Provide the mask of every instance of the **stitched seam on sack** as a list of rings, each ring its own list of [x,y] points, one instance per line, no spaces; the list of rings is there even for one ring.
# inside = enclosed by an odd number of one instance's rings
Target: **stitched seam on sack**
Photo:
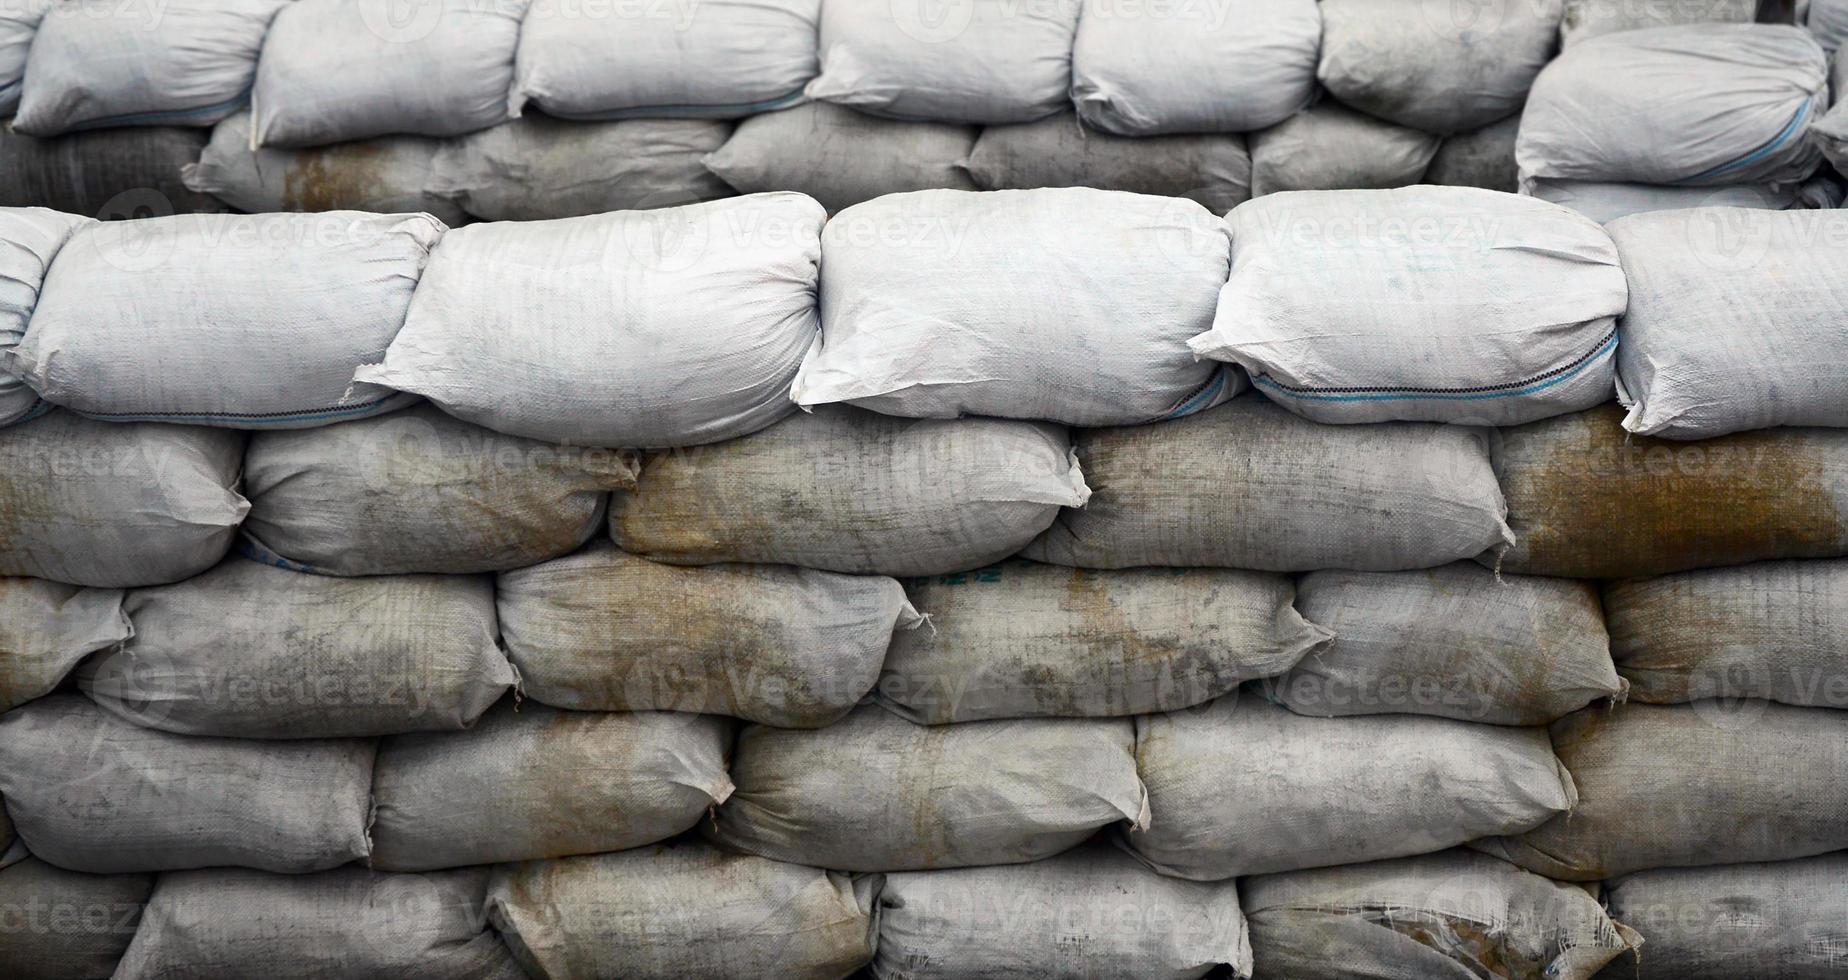
[[[232,98],[215,104],[184,109],[127,114],[103,117],[85,121],[71,128],[66,132],[78,132],[102,128],[152,125],[164,122],[182,120],[221,111],[235,110],[248,101],[252,89],[247,87]]]
[[[209,419],[297,421],[341,417],[379,406],[405,393],[395,393],[372,401],[349,406],[336,406],[313,409],[264,413],[219,413],[197,412],[133,413],[98,413],[78,411],[77,414],[100,420],[147,420],[154,421],[178,419]]]
[[[1533,377],[1497,385],[1461,388],[1372,387],[1324,388],[1285,385],[1264,373],[1255,378],[1257,384],[1276,389],[1292,397],[1325,401],[1355,401],[1426,398],[1481,399],[1512,397],[1539,391],[1567,380],[1587,367],[1608,349],[1614,348],[1618,331],[1614,327],[1594,348],[1573,361]]]
[[[1183,402],[1164,417],[1169,420],[1181,417],[1194,411],[1198,405],[1217,395],[1227,384],[1227,369],[1221,369],[1216,374],[1215,379],[1200,391]]]

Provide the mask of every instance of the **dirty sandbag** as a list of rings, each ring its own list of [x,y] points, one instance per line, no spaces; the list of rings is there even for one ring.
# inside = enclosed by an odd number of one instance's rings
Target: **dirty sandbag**
[[[983,127],[965,165],[976,186],[984,190],[1081,186],[1193,200],[1215,214],[1222,214],[1248,199],[1251,193],[1251,161],[1243,134],[1184,134],[1142,137],[1123,137],[1085,128],[1072,113],[1066,112],[1033,122]]]
[[[373,785],[372,866],[382,870],[413,871],[621,850],[661,841],[689,829],[732,792],[724,764],[732,727],[723,718],[662,712],[570,712],[506,698],[468,731],[393,736],[380,741]]]
[[[42,206],[70,214],[116,219],[230,210],[208,193],[194,192],[183,183],[182,169],[198,159],[209,134],[202,129],[167,126],[100,129],[47,138],[31,137],[0,124],[0,206]]]
[[[1518,114],[1480,128],[1447,136],[1443,139],[1425,172],[1421,183],[1454,186],[1470,186],[1510,193],[1518,191],[1518,170],[1514,155],[1520,118]]]
[[[605,540],[565,558],[500,574],[496,584],[503,640],[526,697],[557,707],[601,711],[665,710],[726,715],[780,727],[815,728],[838,721],[873,688],[895,631],[916,631],[923,622],[896,580],[880,576],[857,576],[777,565],[727,564],[693,567],[667,565],[626,554]]]
[[[12,116],[18,105],[22,80],[30,46],[39,24],[54,4],[55,0],[23,0],[0,12],[0,119]]]
[[[0,207],[0,353],[11,349],[23,338],[53,258],[76,229],[90,223],[92,219],[36,207],[24,208]],[[0,427],[37,415],[46,408],[32,388],[10,373],[0,369]]]
[[[6,964],[8,975],[23,980],[94,980],[111,977],[143,918],[143,907],[156,881],[151,874],[96,875],[65,870],[29,857],[12,865],[0,864],[0,894],[6,895],[7,928],[0,930],[0,963]]]
[[[1562,46],[1571,46],[1591,38],[1611,33],[1684,24],[1715,23],[1749,24],[1754,22],[1760,0],[1690,0],[1686,2],[1653,3],[1630,0],[1565,0],[1560,35]],[[1811,0],[1812,5],[1823,0]]]
[[[1402,187],[1420,183],[1443,138],[1437,135],[1379,120],[1327,99],[1275,126],[1250,134],[1249,141],[1252,164],[1252,197],[1293,190],[1371,189]]]
[[[883,703],[905,718],[925,724],[1047,716],[1105,717],[1181,709],[1220,696],[1248,679],[1275,676],[1330,639],[1331,633],[1296,613],[1290,579],[1276,574],[1228,569],[1140,569],[1093,571],[1017,561],[982,569],[914,580],[907,590],[914,604],[930,613],[930,627],[895,635],[877,690]]]
[[[1530,182],[1524,192],[1530,196],[1566,207],[1602,224],[1636,213],[1697,208],[1744,208],[1778,210],[1798,206],[1801,184],[1745,184],[1725,186],[1684,186],[1596,181],[1538,179]]]
[[[806,102],[795,107],[757,115],[741,122],[723,146],[702,158],[702,165],[741,193],[787,190],[808,194],[832,212],[887,194],[934,188],[976,190],[964,165],[977,139],[978,127],[947,123],[883,119],[826,102]]]
[[[1841,853],[1788,861],[1649,870],[1630,874],[1604,885],[1611,917],[1643,934],[1648,944],[1634,966],[1622,959],[1613,965],[1612,980],[1734,980],[1741,977],[1774,977],[1780,980],[1833,980],[1841,975],[1841,910],[1848,906],[1848,854]]]
[[[123,609],[123,590],[82,588],[33,578],[0,577],[0,713],[52,692],[87,655],[119,645],[133,635],[134,629]],[[0,854],[6,850],[6,841],[0,839]]]

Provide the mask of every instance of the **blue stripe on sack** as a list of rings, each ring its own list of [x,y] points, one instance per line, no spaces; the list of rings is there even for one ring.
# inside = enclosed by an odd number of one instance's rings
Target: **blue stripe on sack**
[[[326,574],[314,566],[285,558],[262,546],[246,534],[240,534],[237,545],[237,551],[242,557],[285,570],[315,574]]]
[[[1214,381],[1163,417],[1163,420],[1169,420],[1190,414],[1219,393],[1225,387],[1228,368],[1223,366],[1216,374]]]
[[[1742,157],[1682,180],[1677,183],[1690,184],[1708,179],[1734,169],[1745,166],[1767,156],[1789,140],[1801,128],[1800,124],[1808,117],[1814,96],[1806,97],[1793,117],[1777,135],[1768,143]]]
[[[1359,402],[1405,400],[1437,400],[1458,401],[1494,399],[1529,395],[1557,385],[1579,374],[1601,359],[1604,354],[1616,347],[1617,338],[1614,333],[1601,347],[1595,350],[1579,364],[1571,369],[1545,381],[1504,391],[1465,393],[1420,392],[1347,395],[1321,394],[1305,394],[1289,390],[1266,375],[1260,375],[1255,380],[1257,384],[1273,390],[1284,396],[1309,401],[1340,402]]]

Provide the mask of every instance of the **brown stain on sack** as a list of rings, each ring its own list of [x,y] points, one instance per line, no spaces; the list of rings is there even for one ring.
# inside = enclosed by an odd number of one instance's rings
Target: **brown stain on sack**
[[[285,173],[282,205],[284,210],[312,212],[347,209],[364,209],[374,191],[385,184],[385,151],[381,146],[360,142],[301,153],[296,164]]]

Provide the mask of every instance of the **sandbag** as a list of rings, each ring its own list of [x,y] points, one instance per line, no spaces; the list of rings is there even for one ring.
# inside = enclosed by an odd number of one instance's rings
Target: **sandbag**
[[[124,592],[117,589],[86,589],[33,578],[0,577],[0,713],[52,692],[87,655],[127,641],[135,631],[123,609]],[[8,834],[0,834],[0,853],[5,853]]]
[[[1679,3],[1638,3],[1633,0],[1565,0],[1560,32],[1562,45],[1569,46],[1597,36],[1622,31],[1696,23],[1753,24],[1760,0],[1702,0]]]
[[[1625,310],[1627,288],[1617,250],[1599,225],[1567,209],[1520,196],[1472,188],[1418,186],[1404,189],[1284,193],[1246,202],[1226,217],[1233,239],[1232,269],[1209,330],[1188,341],[1196,356],[1239,364],[1263,395],[1312,420],[1339,423],[1411,420],[1507,425],[1594,407],[1610,398],[1618,318]]]
[[[1516,544],[1478,559],[1508,572],[1583,578],[1623,578],[1779,558],[1819,558],[1848,556],[1848,431],[1818,428],[1756,430],[1697,442],[1673,442],[1629,434],[1622,426],[1623,410],[1614,405],[1501,430],[1493,450]]]
[[[1848,4],[1840,0],[1808,0],[1804,24],[1825,51],[1832,55],[1841,48],[1844,40],[1848,40]],[[1841,93],[1837,92],[1835,96],[1840,97]]]
[[[433,175],[427,189],[484,221],[538,220],[680,205],[733,196],[731,187],[700,165],[702,158],[722,145],[731,129],[730,123],[708,120],[643,120],[596,122],[563,121],[539,115],[527,115],[499,126],[445,141],[433,160]]]
[[[1848,714],[1752,700],[1665,706],[1636,703],[1589,707],[1551,725],[1553,747],[1580,791],[1577,807],[1523,834],[1478,841],[1472,845],[1554,879],[1576,881],[1607,879],[1643,869],[1800,858],[1848,847]]]
[[[82,3],[55,3],[42,20],[32,41],[14,129],[37,137],[77,130],[115,126],[177,125],[208,127],[242,106],[248,96],[264,35],[273,18],[290,0],[164,0],[160,4],[105,7]]]
[[[411,871],[619,850],[664,840],[692,827],[710,807],[725,800],[732,788],[724,767],[730,723],[713,717],[657,712],[612,713],[559,711],[539,704],[505,702],[488,712],[471,731],[401,735],[381,740],[373,784],[372,867],[393,871]]]
[[[1621,959],[1614,964],[1612,976],[1642,980],[1834,980],[1841,972],[1842,909],[1848,908],[1848,854],[1841,853],[1793,861],[1640,871],[1607,884],[1606,894],[1611,916],[1646,936],[1646,949],[1633,965]]]
[[[936,419],[970,415],[1049,420],[1075,425],[1137,424],[1197,412],[1237,393],[1238,379],[1219,366],[1188,356],[1186,339],[1207,328],[1230,261],[1225,227],[1208,211],[1188,201],[1082,188],[988,192],[923,191],[885,197],[845,210],[828,223],[822,242],[827,271],[820,288],[822,343],[803,363],[789,396],[802,407],[843,402],[893,415]]]
[[[1766,562],[1606,583],[1603,599],[1618,669],[1631,683],[1631,699],[1651,703],[1680,703],[1709,698],[1762,698],[1800,706],[1848,708],[1848,560]]]
[[[509,106],[515,51],[527,2],[481,4],[468,0],[442,0],[402,12],[378,7],[376,0],[292,0],[276,16],[265,41],[251,96],[253,147],[308,147],[390,134],[453,135],[493,126],[517,114]]]
[[[688,116],[739,117],[783,107],[800,100],[803,87],[816,73],[816,36],[820,0],[701,0],[697,3],[643,6],[590,7],[542,0],[528,7],[519,36],[513,104],[515,112],[529,99],[551,116],[569,119],[603,119],[648,116]]]
[[[1533,180],[1524,192],[1536,198],[1566,207],[1604,225],[1631,214],[1697,208],[1748,208],[1778,210],[1798,206],[1798,197],[1803,184],[1744,184],[1715,187],[1701,186],[1673,186],[1649,184],[1570,180]]]
[[[182,213],[227,211],[227,206],[206,193],[193,192],[183,183],[181,170],[199,157],[209,134],[199,129],[176,127],[131,127],[88,131],[40,140],[0,125],[0,206],[41,206],[72,214],[88,215],[106,219],[146,217]]]
[[[825,102],[805,102],[795,107],[756,115],[741,122],[724,145],[701,159],[702,165],[741,193],[792,190],[815,198],[831,213],[882,195],[930,188],[977,189],[963,166],[977,138],[977,127],[947,123],[887,120]]]
[[[1320,571],[1305,575],[1298,584],[1297,607],[1309,620],[1333,632],[1333,641],[1308,655],[1268,687],[1274,698],[1298,714],[1322,717],[1399,713],[1422,714],[1493,725],[1543,725],[1599,699],[1622,698],[1626,686],[1615,669],[1596,588],[1592,583],[1532,576],[1497,575],[1474,563],[1462,562],[1425,570],[1383,573]]]
[[[637,490],[612,498],[610,522],[613,539],[627,552],[679,565],[734,561],[790,564],[841,572],[898,575],[930,575],[981,567],[1014,553],[1053,522],[1061,506],[1080,507],[1090,497],[1065,430],[1044,424],[981,418],[915,421],[888,417],[845,406],[827,406],[785,420],[747,439],[646,457]]]
[[[1251,197],[1251,161],[1242,134],[1186,134],[1144,137],[1123,137],[1086,129],[1068,112],[1033,122],[982,128],[965,166],[976,186],[984,190],[1082,186],[1194,200],[1215,214],[1222,214]]]
[[[1421,183],[1454,186],[1469,186],[1510,193],[1519,189],[1518,170],[1514,156],[1520,118],[1518,114],[1480,128],[1445,136],[1424,173]]]
[[[750,725],[739,734],[731,769],[737,790],[702,829],[710,839],[732,850],[808,865],[850,871],[921,870],[1034,861],[1072,848],[1103,826],[1127,819],[1139,828],[1147,824],[1146,798],[1136,774],[1130,722],[1123,719],[1045,719],[979,722],[939,727],[919,726],[869,704],[827,728],[807,732]]]
[[[187,980],[209,970],[214,975],[294,980],[525,980],[504,944],[488,927],[482,911],[489,870],[471,869],[420,875],[389,875],[354,866],[309,875],[285,876],[240,869],[210,869],[163,874],[148,903],[141,927],[115,975],[115,980]]]
[[[489,885],[489,915],[533,980],[682,980],[687,977],[786,978],[790,980],[831,980],[850,975],[871,960],[875,938],[872,908],[880,881],[876,875],[852,879],[834,872],[723,852],[697,842],[497,867]]]
[[[1799,27],[1767,24],[1697,24],[1613,33],[1570,46],[1538,75],[1524,110],[1516,154],[1524,187],[1541,178],[1711,186],[1763,182],[1798,183],[1815,170],[1822,158],[1804,130],[1827,109],[1826,58],[1814,40]]]
[[[18,833],[34,855],[66,869],[98,873],[123,873],[231,865],[285,873],[325,870],[365,857],[374,744],[365,740],[268,741],[184,736],[143,728],[112,716],[80,694],[53,694],[0,715],[0,790]]]
[[[1098,129],[1125,136],[1202,132],[1243,132],[1267,128],[1306,108],[1315,96],[1315,65],[1324,30],[1322,6],[1313,0],[1253,0],[1236,3],[1119,4],[1112,0],[1084,0],[1072,51],[1072,96],[1079,118]]]
[[[208,572],[175,585],[132,591],[123,605],[136,628],[118,652],[88,661],[77,675],[83,691],[107,711],[135,724],[181,734],[250,738],[327,738],[466,728],[515,684],[515,673],[496,645],[493,583],[485,577],[418,575],[340,579],[299,573],[235,557]]]
[[[990,980],[1124,976],[1192,980],[1226,964],[1234,977],[1251,978],[1251,953],[1235,884],[1186,882],[1155,875],[1119,849],[1097,843],[1026,865],[887,874],[879,902],[877,955],[871,972],[881,980],[979,977]]]
[[[1077,567],[1201,566],[1296,572],[1330,567],[1382,571],[1438,566],[1509,542],[1505,507],[1479,432],[1468,427],[1402,422],[1336,427],[1312,423],[1252,394],[1192,417],[1146,426],[1079,431],[1074,451],[1088,479],[1099,485],[1088,504],[1061,512],[1056,523],[1022,552],[1026,558]]]
[[[1031,121],[1067,108],[1072,79],[1071,54],[1082,0],[973,0],[940,10],[924,4],[823,3],[819,27],[820,73],[806,87],[807,96],[894,118],[986,124]]]
[[[337,211],[318,214],[188,215],[86,225],[73,233],[51,268],[25,338],[6,355],[6,366],[54,404],[113,421],[171,421],[236,428],[301,428],[380,413],[409,404],[404,394],[352,380],[355,366],[378,358],[400,326],[426,257],[445,227],[429,215]]]
[[[25,0],[12,4],[0,14],[0,118],[11,117],[18,106],[22,80],[30,46],[39,24],[53,5],[54,0]]]
[[[1024,562],[1009,562],[995,567],[913,581],[908,592],[913,603],[930,614],[930,628],[895,635],[878,688],[881,701],[901,716],[925,724],[1028,717],[1105,717],[1181,709],[1225,694],[1246,680],[1277,675],[1334,635],[1298,614],[1292,603],[1293,587],[1285,576],[1228,569],[1145,569],[1090,571]]]
[[[1326,100],[1250,137],[1253,197],[1291,190],[1370,189],[1402,187],[1420,183],[1443,137],[1379,120]]]
[[[63,870],[39,860],[29,858],[11,865],[0,865],[0,893],[6,897],[0,911],[0,962],[5,964],[9,976],[25,980],[94,980],[111,977],[143,918],[143,906],[156,882],[152,874],[94,875]]]
[[[895,580],[773,565],[670,566],[629,555],[605,541],[565,558],[500,574],[496,584],[503,639],[526,697],[561,708],[602,711],[668,710],[734,716],[779,727],[816,728],[838,721],[874,687],[894,631],[915,631],[923,621]]]
[[[238,525],[251,506],[236,490],[245,437],[235,431],[145,423],[120,424],[93,420],[54,410],[33,420],[0,430],[0,575],[37,577],[79,585],[112,588],[163,584],[190,577],[216,564],[230,548]]]
[[[1837,355],[1848,348],[1848,224],[1836,211],[1770,211],[1729,209],[1668,212],[1630,216],[1609,226],[1635,297],[1622,321],[1624,340],[1617,356],[1619,396],[1630,409],[1623,425],[1629,431],[1675,439],[1703,439],[1748,429],[1810,425],[1848,427],[1848,378],[1836,367]]]
[[[76,229],[90,223],[92,219],[45,209],[0,207],[0,354],[16,345],[24,335],[39,297],[44,278],[55,255]],[[0,369],[0,427],[31,417],[45,409],[37,394],[20,379]]]
[[[633,211],[549,221],[476,224],[450,232],[426,269],[402,328],[379,363],[359,368],[354,379],[425,396],[453,415],[498,431],[560,443],[655,448],[714,442],[752,433],[792,412],[788,387],[817,333],[816,297],[823,210],[811,198],[780,192],[659,211]]]
[[[1547,880],[1499,860],[1458,849],[1417,857],[1252,877],[1241,883],[1258,977],[1362,976],[1382,980],[1472,980],[1483,977],[1588,980],[1607,962],[1625,978],[1634,959],[1627,952],[1642,943],[1632,930],[1611,921],[1594,896],[1575,886]],[[1654,954],[1653,935],[1649,933],[1642,963]]]
[[[637,473],[633,457],[610,450],[554,445],[485,430],[424,404],[389,415],[317,429],[264,432],[253,437],[244,461],[244,486],[252,501],[243,533],[247,552],[262,561],[302,571],[336,575],[486,572],[535,564],[573,551],[601,529],[610,490],[634,488]]]

